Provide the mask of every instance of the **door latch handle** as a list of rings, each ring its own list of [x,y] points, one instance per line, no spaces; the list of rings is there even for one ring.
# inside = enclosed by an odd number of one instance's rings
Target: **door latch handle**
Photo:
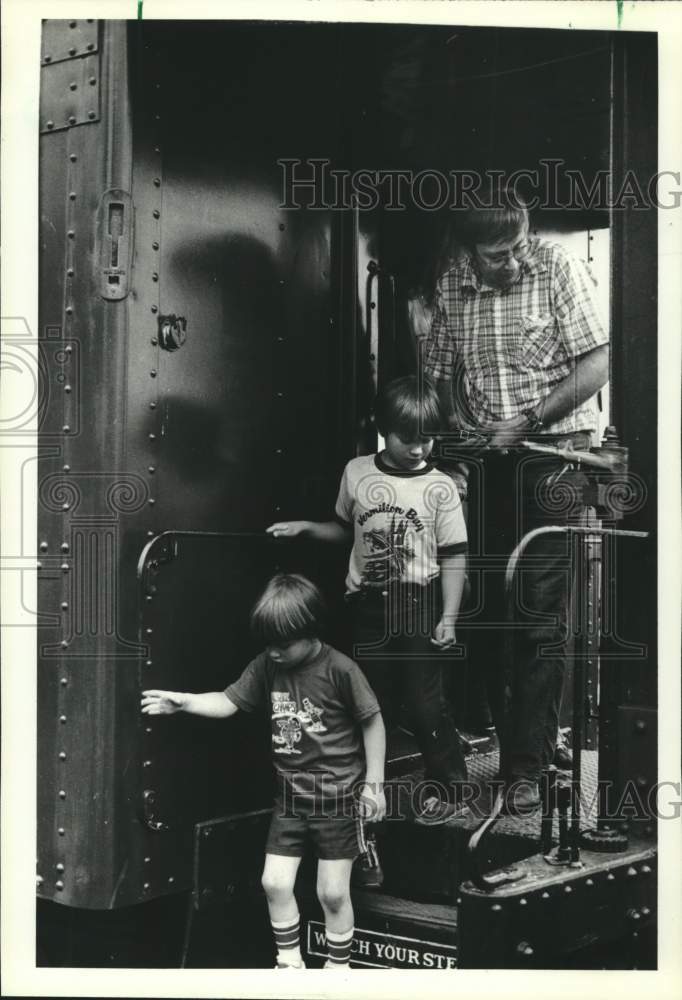
[[[184,345],[186,339],[187,321],[184,317],[172,314],[159,317],[158,341],[161,348],[167,351],[172,352],[177,350]]]
[[[132,207],[130,194],[120,189],[111,189],[104,193],[99,204],[97,220],[97,232],[99,267],[99,287],[102,298],[109,301],[120,301],[128,295],[131,264],[132,244]]]

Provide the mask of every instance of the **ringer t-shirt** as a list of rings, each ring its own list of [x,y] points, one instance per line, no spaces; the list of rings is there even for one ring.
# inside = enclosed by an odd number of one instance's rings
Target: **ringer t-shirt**
[[[353,528],[354,538],[346,584],[348,594],[371,588],[385,588],[392,583],[426,585],[440,575],[438,558],[467,551],[467,533],[459,496],[452,479],[428,463],[420,470],[400,470],[387,465],[378,454],[353,458],[345,467],[335,508],[337,518]]]

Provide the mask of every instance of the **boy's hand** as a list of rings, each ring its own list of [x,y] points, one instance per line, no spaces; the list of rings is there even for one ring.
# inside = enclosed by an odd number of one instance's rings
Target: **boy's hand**
[[[456,635],[455,624],[451,622],[446,622],[442,617],[434,629],[434,633],[430,642],[442,649],[452,648],[456,643]]]
[[[155,715],[173,714],[179,711],[184,707],[185,699],[184,694],[176,692],[151,689],[142,692],[141,710],[144,714]]]
[[[278,522],[273,524],[266,528],[266,532],[272,535],[276,538],[282,536],[292,538],[304,532],[308,525],[307,521],[299,520],[301,521],[294,521]]]
[[[386,804],[385,795],[380,785],[370,782],[365,782],[359,797],[358,803],[358,807],[361,817],[369,822],[379,822],[385,818],[386,812]]]

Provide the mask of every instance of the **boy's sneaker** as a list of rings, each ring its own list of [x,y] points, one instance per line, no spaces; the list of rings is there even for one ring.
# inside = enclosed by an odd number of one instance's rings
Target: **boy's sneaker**
[[[350,964],[346,963],[334,963],[329,960],[324,963],[323,969],[334,969],[344,971],[342,970],[350,969]]]
[[[278,961],[274,968],[274,969],[279,970],[300,970],[306,968],[305,963],[302,961],[298,963],[292,964],[284,963]]]
[[[375,833],[365,833],[366,850],[356,860],[353,866],[351,880],[353,887],[362,889],[379,888],[383,885],[384,876],[377,850]]]

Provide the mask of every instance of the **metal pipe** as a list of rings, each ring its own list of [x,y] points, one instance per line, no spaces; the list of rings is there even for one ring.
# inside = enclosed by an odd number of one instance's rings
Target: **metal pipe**
[[[584,697],[585,657],[587,650],[587,617],[585,603],[588,598],[585,583],[585,572],[589,573],[589,565],[588,561],[590,541],[588,536],[578,537],[580,557],[578,565],[581,576],[579,589],[580,599],[580,625],[578,655],[574,663],[573,674],[573,699],[572,740],[573,748],[571,802],[570,861],[577,864],[580,856],[579,837],[581,798],[581,773],[584,713]]]
[[[569,840],[568,815],[569,803],[570,799],[576,797],[571,795],[572,790],[571,785],[562,782],[558,785],[557,794],[557,805],[559,817],[559,842],[557,850],[557,861],[562,862],[570,861],[571,855]]]
[[[545,772],[545,781],[543,785],[543,812],[541,822],[541,847],[543,855],[549,855],[552,847],[552,840],[553,820],[556,807],[556,785],[557,769],[554,765],[550,765]]]

